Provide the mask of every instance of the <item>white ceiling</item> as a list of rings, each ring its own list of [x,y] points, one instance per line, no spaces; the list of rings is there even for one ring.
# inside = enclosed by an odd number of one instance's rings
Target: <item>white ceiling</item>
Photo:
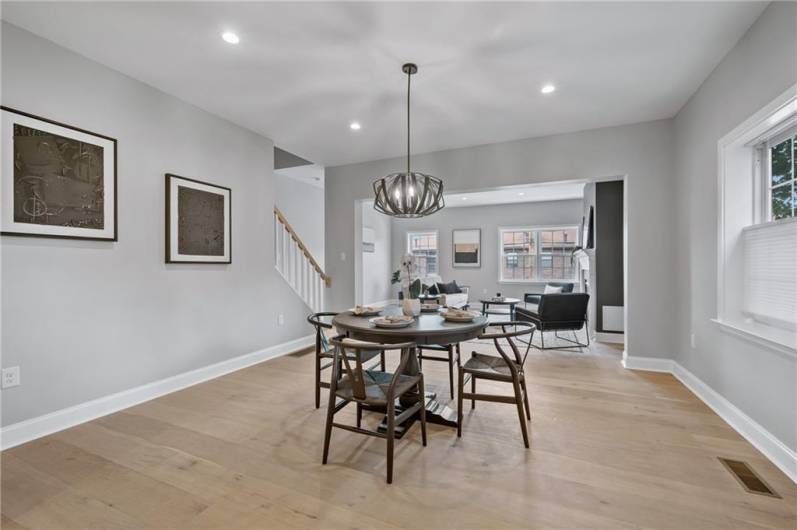
[[[562,182],[558,183],[534,184],[505,187],[491,190],[444,194],[446,208],[459,207],[469,207],[486,205],[535,202],[574,199],[583,199],[584,182]]]
[[[87,2],[2,2],[2,18],[234,122],[272,138],[278,146],[325,166],[401,155],[405,147],[405,78],[399,67],[408,60],[418,63],[421,72],[413,79],[413,150],[422,152],[672,117],[767,5],[763,2],[550,3],[391,3]],[[242,41],[236,46],[223,42],[219,34],[227,29],[238,33]],[[545,83],[554,82],[559,90],[547,97],[538,90]],[[357,133],[348,128],[352,119],[363,125]]]
[[[273,173],[324,189],[325,179],[325,171],[324,167],[316,164],[298,166],[287,168],[275,169]]]

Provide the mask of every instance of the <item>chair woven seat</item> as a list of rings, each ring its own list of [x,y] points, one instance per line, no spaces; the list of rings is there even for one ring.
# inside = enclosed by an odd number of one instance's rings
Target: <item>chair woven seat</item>
[[[374,358],[379,356],[382,352],[374,350],[363,350],[361,356],[362,361],[366,362]],[[332,359],[334,356],[334,348],[329,350],[321,353],[318,355],[322,358],[327,358]],[[354,356],[353,352],[347,352],[347,356],[350,360],[354,360]]]
[[[394,374],[375,370],[362,370],[366,396],[364,400],[358,400],[364,403],[377,405],[386,403],[387,399],[387,393]],[[336,395],[341,398],[347,400],[354,400],[352,380],[347,374],[338,383],[336,391]],[[418,377],[403,375],[399,375],[394,395],[401,395],[415,386],[418,382]]]
[[[477,372],[488,373],[501,376],[505,376],[507,380],[511,381],[512,377],[512,373],[510,367],[503,358],[485,354],[478,353],[474,353],[471,358],[464,363],[463,368],[466,372]],[[522,366],[515,363],[519,370],[522,370]]]

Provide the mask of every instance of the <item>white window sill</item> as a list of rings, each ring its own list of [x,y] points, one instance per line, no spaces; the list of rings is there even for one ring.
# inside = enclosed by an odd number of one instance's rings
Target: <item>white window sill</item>
[[[719,326],[722,331],[733,335],[786,355],[797,357],[797,334],[791,331],[754,323],[750,324],[742,322],[733,322],[722,320],[717,318],[710,320]]]

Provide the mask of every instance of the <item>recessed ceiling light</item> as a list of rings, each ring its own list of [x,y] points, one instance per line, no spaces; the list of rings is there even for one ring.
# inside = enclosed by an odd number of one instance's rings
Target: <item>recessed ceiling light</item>
[[[361,126],[359,122],[351,122],[350,125],[350,129],[355,130],[360,130],[361,128]]]
[[[546,84],[541,88],[541,92],[544,94],[548,94],[553,93],[556,89],[555,85],[550,84]]]
[[[524,196],[525,194],[525,192],[519,192],[518,195],[520,196]]]
[[[241,41],[240,40],[237,34],[227,31],[229,32],[224,32],[222,35],[222,39],[226,42],[232,44],[237,44]]]
[[[464,201],[468,200],[468,197],[463,197],[460,199]]]

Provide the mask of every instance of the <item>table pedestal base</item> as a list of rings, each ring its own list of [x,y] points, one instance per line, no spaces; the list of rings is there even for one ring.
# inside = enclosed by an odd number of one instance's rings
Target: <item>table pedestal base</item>
[[[446,404],[437,400],[434,392],[425,392],[426,412],[426,422],[456,428],[457,424],[457,413]],[[419,415],[415,414],[403,423],[395,426],[395,438],[399,439],[402,438],[415,422],[419,420]],[[378,431],[383,433],[387,430],[386,420],[383,419],[378,428]],[[397,402],[396,407],[396,415],[398,416],[405,407]]]

